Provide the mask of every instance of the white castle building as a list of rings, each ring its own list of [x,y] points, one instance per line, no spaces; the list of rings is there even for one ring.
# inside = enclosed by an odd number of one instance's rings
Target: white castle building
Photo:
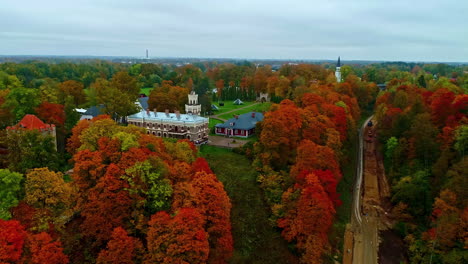
[[[188,104],[185,104],[185,113],[190,114],[190,113],[192,114],[199,115],[201,112],[201,106],[202,105],[198,104],[198,94],[194,93],[196,92],[192,90],[188,96]]]
[[[337,82],[341,82],[342,81],[341,72],[341,68],[340,57],[338,57],[338,61],[336,67],[335,76],[337,80]]]
[[[208,124],[210,119],[197,115],[201,112],[201,105],[198,104],[198,95],[193,91],[188,95],[189,101],[185,106],[186,114],[180,114],[179,110],[171,114],[168,109],[164,112],[151,111],[148,109],[142,110],[138,113],[127,117],[128,124],[143,127],[147,130],[147,133],[160,137],[183,139],[188,139],[192,141],[199,142],[207,139],[209,132]]]

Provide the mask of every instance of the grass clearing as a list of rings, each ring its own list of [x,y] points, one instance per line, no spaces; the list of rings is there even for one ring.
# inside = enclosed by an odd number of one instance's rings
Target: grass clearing
[[[231,218],[234,243],[234,255],[229,263],[298,263],[297,257],[292,254],[288,249],[288,245],[281,237],[279,230],[269,225],[268,218],[270,213],[268,207],[264,201],[262,191],[257,183],[257,173],[251,165],[250,161],[244,156],[234,153],[229,149],[220,148],[207,145],[202,145],[200,151],[202,156],[207,159],[210,166],[224,186],[232,203]]]
[[[268,103],[261,103],[253,105],[250,105],[242,109],[240,109],[236,111],[225,114],[218,114],[219,117],[225,119],[229,119],[233,117],[235,115],[239,115],[254,111],[257,112],[263,112],[268,111],[271,106],[271,103],[267,102]]]
[[[216,105],[219,109],[219,111],[214,111],[214,114],[218,115],[233,110],[254,104],[256,102],[244,102],[244,104],[240,105],[235,105],[233,102],[235,101],[224,101],[224,106],[220,106],[219,103],[220,102],[212,102],[212,104]]]
[[[153,87],[145,87],[147,88],[142,88],[140,89],[140,93],[146,94],[148,97],[150,93],[153,89]]]
[[[223,121],[216,119],[213,118],[209,118],[209,127],[210,129],[214,127],[215,125],[220,123],[224,123]]]

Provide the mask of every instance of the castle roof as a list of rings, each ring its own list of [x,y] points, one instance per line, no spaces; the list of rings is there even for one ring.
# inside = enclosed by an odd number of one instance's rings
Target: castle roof
[[[185,114],[167,113],[163,112],[159,112],[147,111],[143,110],[138,113],[128,116],[128,119],[139,119],[151,121],[162,122],[186,123],[199,123],[208,122],[208,118],[205,118],[197,115]]]
[[[33,129],[42,130],[48,130],[55,126],[55,125],[46,124],[37,117],[36,116],[31,114],[26,114],[23,118],[17,125],[12,127],[8,127],[7,129],[12,129],[14,130],[18,128],[21,128],[29,130],[35,130]]]
[[[142,97],[138,98],[138,100],[139,104],[143,110],[145,110],[149,108],[149,104],[148,103],[149,97]]]

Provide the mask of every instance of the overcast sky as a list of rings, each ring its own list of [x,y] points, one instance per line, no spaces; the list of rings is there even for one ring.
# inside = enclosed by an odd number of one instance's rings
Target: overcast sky
[[[225,58],[299,59],[334,59],[340,55],[345,60],[463,61],[468,63],[468,0],[286,0],[280,1],[248,0],[9,0],[0,0],[0,55],[86,55],[109,56],[145,56],[145,50],[149,49],[150,57],[202,57]]]

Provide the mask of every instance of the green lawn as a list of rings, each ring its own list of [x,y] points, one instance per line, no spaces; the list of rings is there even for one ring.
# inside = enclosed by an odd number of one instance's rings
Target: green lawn
[[[254,104],[256,102],[244,102],[244,104],[240,105],[234,105],[233,102],[234,100],[231,101],[224,101],[224,106],[219,106],[219,103],[214,101],[214,102],[211,103],[215,105],[219,108],[219,111],[214,111],[214,114],[218,115],[219,114],[225,113],[225,112],[240,108]]]
[[[140,89],[140,93],[143,93],[147,95],[148,97],[150,93],[153,88],[154,87],[145,87],[147,88],[142,88]]]
[[[206,158],[212,169],[216,174],[219,180],[223,183],[232,203],[231,218],[234,243],[234,255],[229,263],[298,263],[297,258],[289,251],[287,243],[281,238],[279,230],[269,225],[268,217],[270,213],[268,207],[264,201],[261,190],[257,183],[257,173],[251,165],[250,161],[243,155],[235,154],[230,150],[207,145],[201,147],[201,155]]]
[[[216,124],[223,123],[223,121],[217,119],[211,118],[209,118],[209,127],[210,129],[214,127]]]
[[[226,119],[232,118],[235,115],[239,115],[254,111],[259,112],[264,112],[270,109],[271,103],[258,103],[260,104],[253,105],[251,104],[247,107],[243,109],[240,109],[237,111],[225,114],[217,115],[221,118]]]

